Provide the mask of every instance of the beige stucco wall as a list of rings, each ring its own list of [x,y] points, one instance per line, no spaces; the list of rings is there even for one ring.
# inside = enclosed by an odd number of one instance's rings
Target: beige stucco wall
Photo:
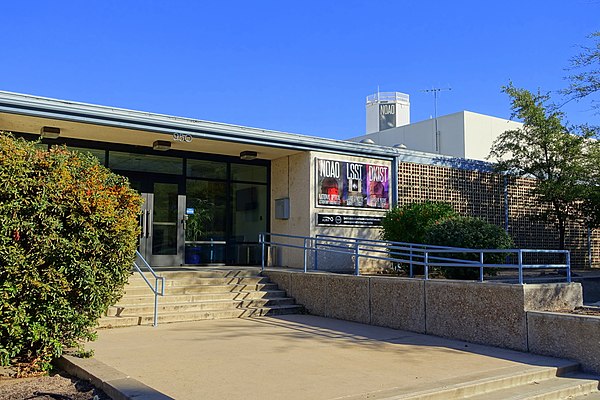
[[[302,236],[313,236],[320,234],[349,237],[359,237],[369,239],[380,239],[380,227],[322,226],[317,225],[317,213],[383,217],[386,210],[377,210],[329,206],[317,206],[317,188],[316,159],[325,159],[387,166],[390,172],[388,179],[392,180],[395,173],[392,169],[391,161],[318,152],[302,152],[294,155],[273,160],[271,166],[271,232],[282,234]],[[272,261],[276,265],[283,263],[287,267],[302,268],[304,256],[302,249],[285,248],[280,246],[278,250],[272,254]],[[290,202],[290,218],[285,220],[275,218],[275,200],[289,196]],[[288,239],[274,236],[273,241],[303,245],[302,241],[298,239]],[[349,262],[350,258],[343,255],[335,255],[335,259]],[[308,253],[309,269],[313,267],[314,255]],[[390,199],[391,204],[393,184],[389,181]],[[369,268],[369,262],[363,262],[361,268]]]

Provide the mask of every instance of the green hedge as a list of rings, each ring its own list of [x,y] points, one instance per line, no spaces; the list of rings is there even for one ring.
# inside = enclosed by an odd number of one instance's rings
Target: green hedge
[[[413,243],[424,243],[424,239],[428,228],[436,222],[449,218],[458,216],[450,204],[439,202],[428,202],[419,203],[412,203],[390,210],[385,216],[382,221],[382,239],[390,241]]]
[[[0,365],[24,365],[30,369],[46,369],[50,361],[61,354],[64,348],[77,345],[79,341],[93,339],[98,320],[108,307],[118,301],[129,276],[137,245],[138,223],[141,201],[140,196],[130,188],[126,179],[110,172],[91,155],[72,152],[63,147],[53,147],[49,152],[34,143],[0,132]]]
[[[456,217],[441,221],[430,226],[425,235],[425,243],[436,245],[475,249],[509,249],[514,247],[513,241],[506,231],[499,227],[481,219],[468,217]],[[441,269],[442,274],[449,279],[479,279],[479,268],[446,267]],[[489,253],[484,255],[484,263],[501,264],[506,257],[506,253]],[[479,254],[464,253],[454,254],[440,254],[444,256],[479,261]],[[493,275],[498,271],[494,269],[486,268],[484,272]]]

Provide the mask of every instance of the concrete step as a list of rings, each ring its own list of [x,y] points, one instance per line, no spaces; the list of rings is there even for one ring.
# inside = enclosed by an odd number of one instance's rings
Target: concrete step
[[[174,286],[212,285],[246,284],[254,285],[257,284],[270,282],[267,277],[255,276],[250,276],[246,277],[189,277],[173,279],[169,279],[165,278],[165,287]],[[128,288],[148,287],[148,284],[140,277],[138,278],[130,278],[128,284]],[[154,278],[149,279],[152,285],[154,284]]]
[[[466,397],[471,400],[553,400],[570,399],[577,396],[586,396],[590,394],[599,394],[598,387],[599,383],[598,378],[578,373],[572,373],[564,376],[531,382],[521,385],[515,386],[473,396]]]
[[[269,291],[250,291],[211,293],[172,295],[168,295],[159,297],[159,302],[193,302],[219,300],[242,300],[265,299],[286,297],[285,291],[281,290],[273,290]],[[154,302],[154,294],[148,289],[146,295],[124,295],[118,304],[127,304],[131,305],[140,304],[149,304]]]
[[[171,270],[167,270],[160,268],[156,268],[155,271],[157,275],[165,277],[167,279],[199,278],[212,278],[235,277],[243,277],[260,276],[261,272],[260,268],[249,268],[227,269],[203,269],[193,270],[187,269]],[[140,278],[140,275],[137,271],[131,276]],[[148,271],[143,274],[148,277],[152,276]]]
[[[177,286],[165,286],[165,294],[174,295],[190,294],[235,292],[252,291],[263,291],[278,290],[278,285],[271,283],[260,283],[258,284],[242,284],[220,285],[199,285]],[[141,295],[152,294],[151,289],[146,286],[141,286],[137,287],[125,287],[125,294],[137,296]]]
[[[222,310],[253,307],[268,307],[294,304],[294,300],[290,298],[257,299],[253,300],[223,300],[195,302],[181,302],[177,303],[171,302],[166,302],[167,299],[159,299],[158,308],[158,314],[177,312],[197,311],[206,310]],[[134,305],[126,304],[118,304],[109,308],[107,316],[130,315],[151,315],[154,311],[154,303],[148,303],[146,304],[138,304]]]
[[[502,373],[495,372],[492,376],[485,372],[468,376],[463,376],[460,381],[439,381],[429,389],[416,392],[406,388],[379,393],[369,398],[375,399],[420,400],[434,400],[471,399],[479,398],[486,399],[497,391],[509,390],[515,387],[522,387],[539,382],[550,380],[563,375],[576,373],[580,367],[577,363],[570,361],[557,359],[555,366],[517,366],[504,369]],[[349,400],[356,400],[360,397],[349,397]]]
[[[257,308],[253,307],[228,310],[210,310],[181,312],[158,314],[158,323],[170,323],[192,321],[215,319],[232,318],[247,318],[278,315],[293,314],[301,311],[302,307],[298,305],[285,305],[279,306]],[[99,322],[99,328],[108,328],[141,325],[152,325],[153,321],[153,315],[133,316],[132,315],[117,317],[113,316],[101,318]]]

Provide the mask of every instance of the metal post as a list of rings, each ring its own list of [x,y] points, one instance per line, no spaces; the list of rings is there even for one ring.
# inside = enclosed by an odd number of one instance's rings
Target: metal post
[[[260,233],[259,236],[259,241],[261,244],[262,257],[261,258],[261,271],[264,271],[265,267],[265,245],[264,234]]]
[[[305,274],[307,272],[308,254],[308,246],[307,244],[308,238],[304,238],[304,250],[303,248],[304,254],[304,270]]]
[[[429,267],[428,265],[429,255],[427,251],[425,251],[424,264],[424,279],[426,280],[430,279],[428,277]]]
[[[566,256],[567,274],[566,272],[567,278],[567,282],[570,283],[571,283],[571,270],[570,255],[570,251],[567,251]]]
[[[409,277],[412,278],[414,277],[413,264],[413,248],[411,243],[409,246],[410,253],[409,260]]]
[[[314,270],[318,270],[318,245],[319,241],[318,237],[315,238],[314,247]]]
[[[588,261],[589,265],[587,266],[590,268],[592,268],[592,252],[591,233],[591,229],[588,225],[587,231],[587,235],[588,255]]]
[[[519,284],[523,284],[523,256],[522,249],[519,249],[518,252],[518,261],[519,273],[518,271],[519,279]]]
[[[484,281],[484,253],[482,252],[480,252],[480,277],[479,281],[482,282]]]
[[[354,254],[355,256],[355,275],[358,276],[360,275],[359,266],[359,245],[358,240],[355,244]]]
[[[155,278],[154,293],[154,318],[153,325],[155,328],[158,324],[158,315],[157,317],[158,311],[158,280],[159,279]]]

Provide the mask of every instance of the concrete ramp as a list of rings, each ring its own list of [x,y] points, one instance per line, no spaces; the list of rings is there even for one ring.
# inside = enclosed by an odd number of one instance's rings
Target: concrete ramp
[[[483,399],[559,399],[581,397],[589,400],[598,397],[598,377],[580,374],[574,362],[385,328],[306,315],[287,315],[279,317],[219,320],[167,324],[156,327],[135,327],[99,331],[99,341],[90,344],[97,359],[173,398],[182,399],[454,399],[464,398]]]

